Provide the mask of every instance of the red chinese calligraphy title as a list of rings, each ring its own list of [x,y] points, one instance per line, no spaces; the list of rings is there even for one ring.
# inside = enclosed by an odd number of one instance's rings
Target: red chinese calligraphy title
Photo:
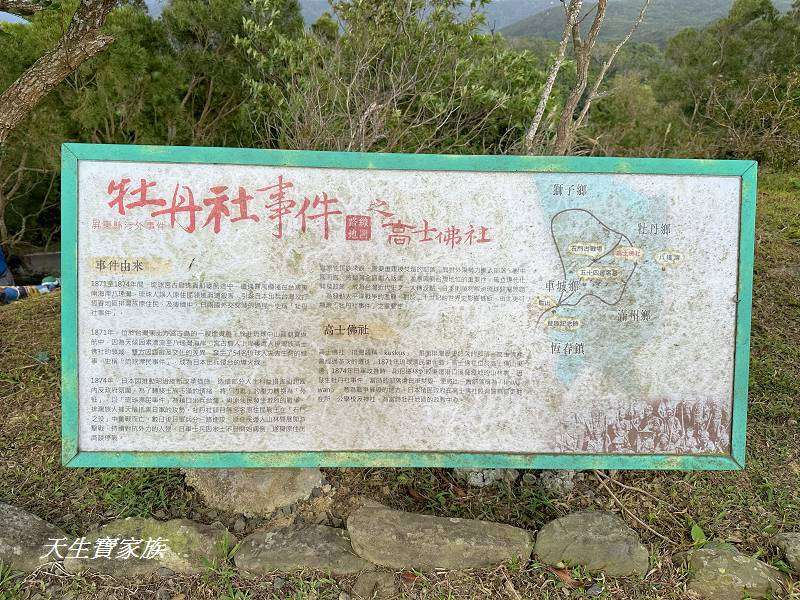
[[[280,175],[274,184],[255,189],[251,195],[244,186],[213,185],[198,199],[190,186],[178,182],[171,189],[171,195],[166,198],[158,197],[157,182],[141,178],[137,183],[128,178],[109,181],[107,205],[121,216],[128,216],[128,211],[148,210],[151,218],[168,216],[170,227],[179,227],[189,234],[207,228],[217,235],[226,225],[244,221],[261,222],[263,217],[272,224],[272,236],[280,240],[291,223],[304,235],[312,227],[318,227],[326,241],[331,237],[333,223],[344,218],[344,236],[347,241],[368,241],[372,239],[372,217],[376,216],[388,244],[402,246],[413,242],[441,244],[450,247],[491,243],[490,227],[469,225],[465,227],[450,225],[440,229],[431,225],[427,219],[422,218],[416,223],[405,222],[395,214],[385,200],[377,199],[370,204],[365,214],[345,214],[340,209],[339,200],[323,192],[310,197],[293,194],[294,184]]]

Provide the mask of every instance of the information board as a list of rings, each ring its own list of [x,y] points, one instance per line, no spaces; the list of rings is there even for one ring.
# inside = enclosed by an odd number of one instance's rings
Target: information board
[[[70,466],[216,466],[409,465],[556,468],[739,468],[743,465],[754,228],[756,164],[749,161],[406,155],[67,144],[63,149],[63,459]]]

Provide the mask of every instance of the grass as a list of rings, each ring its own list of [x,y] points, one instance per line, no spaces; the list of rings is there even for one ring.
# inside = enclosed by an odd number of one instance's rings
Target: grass
[[[588,472],[567,496],[552,496],[534,484],[523,481],[480,489],[467,487],[447,469],[327,469],[326,476],[337,488],[338,515],[345,518],[350,497],[366,496],[402,510],[503,522],[535,530],[552,518],[582,508],[602,508],[620,513],[641,535],[652,551],[652,570],[644,580],[608,579],[577,570],[554,570],[532,561],[526,565],[506,565],[487,571],[430,574],[400,573],[404,597],[423,599],[502,598],[582,598],[595,583],[603,589],[601,598],[674,599],[690,597],[685,588],[686,574],[670,557],[705,539],[728,540],[747,553],[786,569],[768,540],[778,531],[800,531],[800,356],[800,176],[769,174],[761,176],[757,227],[747,459],[747,468],[740,472],[619,472],[612,477]],[[185,483],[178,469],[63,469],[60,464],[59,294],[52,294],[0,308],[0,402],[5,422],[0,431],[0,499],[24,508],[76,535],[114,518],[130,516],[191,517],[204,522],[232,520],[236,516],[211,512]],[[154,598],[161,587],[177,598],[248,600],[281,598],[336,599],[353,584],[352,578],[333,578],[317,572],[246,579],[226,564],[210,565],[204,575],[121,584],[102,576],[69,576],[57,570],[41,571],[25,578],[0,569],[0,600],[15,600],[33,592],[58,599],[71,590],[99,599]],[[786,594],[800,599],[800,585],[795,581]]]

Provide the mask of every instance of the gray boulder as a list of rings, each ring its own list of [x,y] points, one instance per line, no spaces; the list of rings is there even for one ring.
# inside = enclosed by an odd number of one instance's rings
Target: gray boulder
[[[421,570],[482,568],[494,566],[507,560],[514,559],[528,560],[532,547],[531,537],[527,531],[509,525],[456,518],[444,518],[398,511],[386,508],[363,507],[351,513],[346,523],[353,548],[358,555],[376,564],[398,570],[412,568]]]
[[[36,516],[21,509],[8,504],[0,503],[0,561],[14,569],[29,572],[44,564],[58,560],[56,556],[42,558],[53,544],[50,540],[62,540],[62,544],[67,543],[67,534],[60,529]],[[63,546],[59,546],[61,555],[64,555]]]
[[[637,533],[615,514],[601,511],[580,511],[557,519],[545,525],[537,535],[534,552],[542,562],[552,565],[562,563],[573,566],[580,565],[591,571],[601,571],[611,576],[645,575],[649,566],[649,552],[641,542]]]
[[[209,562],[227,560],[226,553],[236,545],[237,539],[218,523],[209,526],[182,519],[163,521],[140,518],[127,518],[111,522],[85,537],[85,551],[78,557],[74,552],[66,556],[63,566],[68,573],[79,573],[88,570],[122,579],[144,577],[160,572],[164,568],[178,574],[198,574],[205,570]],[[98,552],[99,548],[111,546],[111,552]],[[140,540],[137,545],[130,541]]]
[[[774,541],[775,545],[779,548],[785,557],[787,562],[795,572],[800,573],[800,532],[785,532],[775,536]]]
[[[242,571],[249,574],[263,574],[277,572],[291,572],[306,569],[315,569],[339,575],[353,574],[368,569],[373,569],[373,565],[354,554],[347,534],[344,530],[320,525],[308,525],[304,527],[294,527],[271,531],[258,531],[245,538],[234,557],[235,564]]]
[[[756,599],[771,598],[781,590],[785,578],[778,570],[756,559],[742,554],[734,547],[729,544],[711,543],[701,548],[691,550],[675,557],[687,563],[690,573],[688,589],[709,600],[741,600],[744,596]]]
[[[184,469],[187,484],[195,489],[203,498],[206,504],[216,509],[251,516],[268,516],[278,509],[289,506],[301,500],[309,498],[313,490],[323,484],[323,474],[316,468],[295,469],[291,468],[278,468],[254,469]]]

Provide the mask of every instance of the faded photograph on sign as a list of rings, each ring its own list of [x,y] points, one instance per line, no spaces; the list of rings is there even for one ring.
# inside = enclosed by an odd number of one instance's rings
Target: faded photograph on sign
[[[78,167],[78,278],[79,446],[82,451],[383,451],[596,454],[730,454],[737,302],[740,178],[731,176],[394,170],[99,161],[81,160]]]

